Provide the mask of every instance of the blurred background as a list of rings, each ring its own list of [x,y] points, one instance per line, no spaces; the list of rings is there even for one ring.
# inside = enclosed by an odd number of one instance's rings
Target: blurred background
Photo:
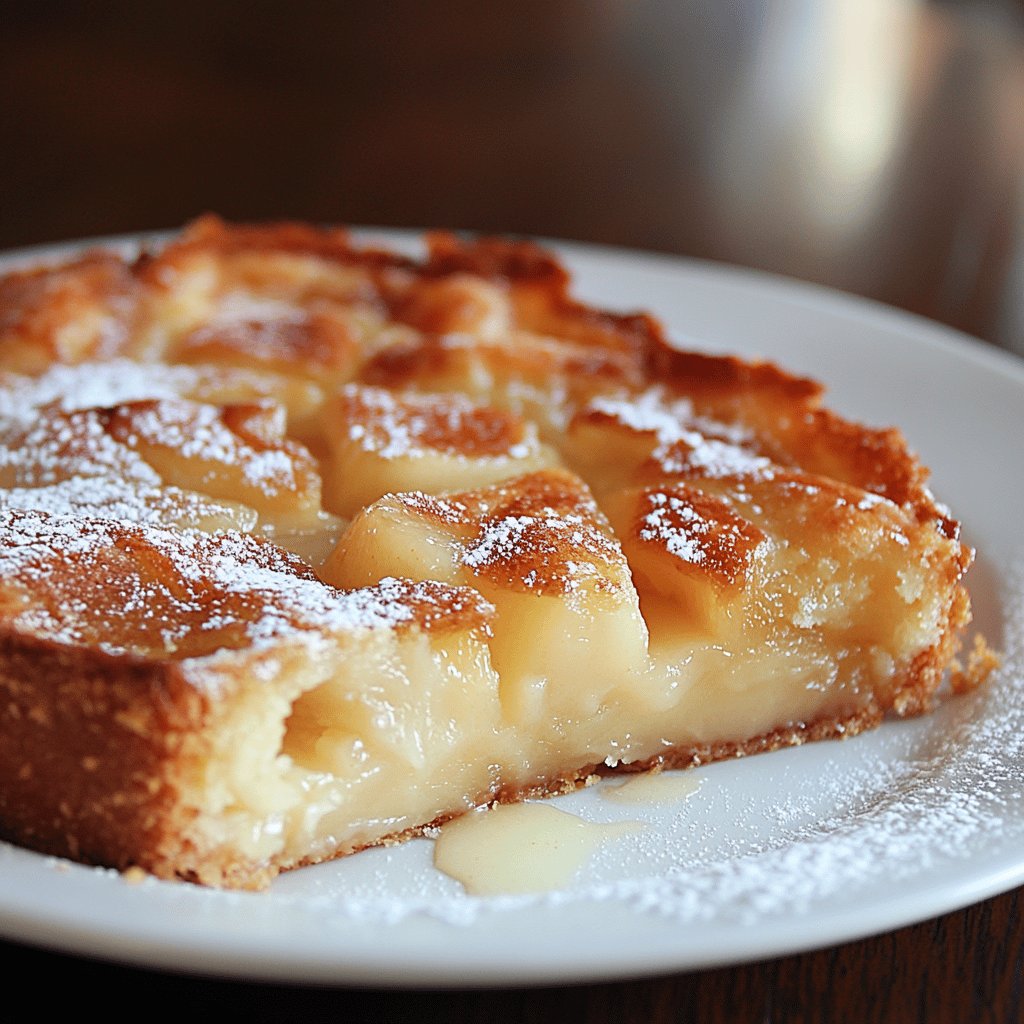
[[[208,209],[236,219],[295,218],[343,223],[520,233],[644,248],[766,269],[883,300],[1024,353],[1024,0],[943,3],[908,0],[598,0],[291,2],[253,0],[64,2],[0,1],[0,248],[82,236],[173,227]]]
[[[755,267],[839,288],[910,310],[1024,354],[1024,0],[458,0],[0,0],[0,249],[88,236],[176,227],[207,209],[235,219],[298,218],[321,222],[528,234],[640,248]],[[648,982],[522,994],[348,994],[344,1006],[364,1020],[494,1020],[495,1003],[509,1007],[500,1019],[669,1020],[686,1015],[741,1020],[901,1020],[916,1008],[926,1020],[1021,1019],[1021,892],[878,939],[773,962]],[[13,979],[46,977],[89,1002],[186,1006],[254,1020],[335,1019],[332,991],[264,989],[97,966],[2,944]],[[827,1003],[843,1013],[817,1015],[806,1007]]]

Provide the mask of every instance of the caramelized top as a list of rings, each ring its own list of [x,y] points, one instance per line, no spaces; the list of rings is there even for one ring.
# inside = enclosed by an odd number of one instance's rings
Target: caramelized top
[[[674,475],[719,477],[763,474],[774,464],[762,450],[762,442],[746,424],[715,419],[697,414],[690,398],[679,398],[657,387],[630,396],[598,396],[577,416],[574,423],[602,427],[606,432],[634,439],[649,456],[646,475]]]
[[[627,387],[641,383],[643,379],[638,363],[629,355],[542,336],[518,335],[482,339],[463,333],[452,335],[425,335],[384,349],[363,367],[362,376],[367,382],[390,388],[419,387],[428,390],[443,390],[464,380],[471,394],[479,378],[484,378],[483,387],[496,390],[532,387],[552,391],[556,388],[586,396],[617,385]]]
[[[3,367],[30,373],[42,372],[51,362],[79,362],[89,359],[107,359],[125,347],[133,327],[142,290],[128,265],[113,254],[93,251],[65,265],[12,272],[0,278],[0,340]]]
[[[956,542],[957,525],[927,492],[925,472],[897,430],[868,430],[821,407],[822,387],[766,363],[677,351],[650,316],[593,310],[571,298],[569,275],[553,256],[531,243],[432,235],[422,260],[359,246],[343,231],[293,224],[234,226],[206,216],[169,245],[131,261],[106,253],[87,254],[61,266],[17,271],[0,278],[0,626],[55,641],[174,660],[301,637],[335,638],[369,629],[485,629],[492,610],[475,589],[391,580],[346,594],[320,581],[308,534],[330,540],[339,523],[321,510],[321,471],[342,437],[384,461],[434,452],[491,462],[538,449],[537,430],[569,467],[435,495],[409,490],[386,499],[409,514],[447,525],[459,546],[460,580],[533,594],[612,594],[632,587],[630,567],[601,507],[606,504],[629,556],[657,554],[670,573],[700,573],[719,588],[740,588],[766,537],[788,544],[777,510],[782,507],[842,518],[850,537],[872,526],[902,544],[916,534],[935,540],[958,574],[971,558]],[[302,558],[270,543],[268,535],[305,553]]]
[[[589,592],[613,592],[628,586],[629,569],[618,542],[588,488],[573,474],[559,470],[544,470],[490,487],[438,497],[415,493],[397,495],[393,497],[413,513],[454,528],[462,540],[461,563],[472,575],[500,587],[538,594],[563,594],[585,590]]]
[[[286,641],[322,642],[367,630],[417,627],[426,630],[485,627],[491,608],[478,594],[466,588],[388,579],[375,586],[345,593],[324,584],[300,559],[267,542],[233,531],[209,535],[81,516],[70,517],[25,510],[0,510],[0,604],[6,621],[16,630],[66,644],[85,644],[109,652],[178,659],[203,656],[224,648],[272,647]]]
[[[736,513],[722,501],[685,484],[679,483],[659,488],[647,488],[637,495],[626,537],[671,556],[658,562],[660,568],[683,573],[696,570],[721,586],[732,586],[745,580],[752,555],[766,535],[755,525]]]
[[[459,395],[396,395],[385,389],[351,385],[340,391],[327,414],[328,421],[339,426],[348,439],[386,459],[413,456],[428,450],[473,458],[520,457],[536,446],[536,439],[520,416],[497,408],[475,406]]]
[[[314,461],[307,450],[286,438],[284,416],[280,407],[255,403],[217,407],[178,399],[131,402],[101,412],[108,435],[129,451],[136,452],[169,483],[202,491],[215,498],[238,501],[264,511],[283,504],[296,511],[319,508],[319,478]]]
[[[183,361],[196,363],[213,362],[250,364],[254,362],[294,372],[315,374],[325,369],[344,372],[353,364],[358,353],[358,340],[345,322],[324,313],[293,313],[286,310],[249,310],[250,316],[222,317],[218,321],[204,324],[187,333],[176,343],[175,355]]]

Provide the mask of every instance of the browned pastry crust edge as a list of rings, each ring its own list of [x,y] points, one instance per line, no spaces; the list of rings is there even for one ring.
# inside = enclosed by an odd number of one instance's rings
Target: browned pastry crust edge
[[[238,873],[227,864],[210,863],[211,852],[193,849],[188,838],[195,809],[187,794],[209,743],[204,726],[209,720],[209,701],[186,680],[178,663],[149,661],[128,655],[117,656],[27,636],[8,629],[0,632],[0,686],[4,717],[18,727],[0,728],[0,776],[9,781],[0,790],[0,815],[4,835],[40,851],[93,864],[123,869],[137,863],[157,875],[173,878],[182,864],[196,863],[191,875],[197,880],[230,884]]]

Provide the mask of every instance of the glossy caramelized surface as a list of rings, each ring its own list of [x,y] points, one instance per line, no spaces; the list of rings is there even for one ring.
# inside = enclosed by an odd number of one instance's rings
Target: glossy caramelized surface
[[[206,217],[165,248],[128,263],[100,254],[0,280],[0,532],[2,684],[11,698],[0,735],[0,823],[12,837],[58,853],[221,885],[261,885],[278,870],[399,837],[485,802],[574,787],[604,768],[684,764],[858,731],[891,710],[911,714],[928,708],[970,613],[960,580],[971,558],[897,430],[868,430],[823,408],[820,387],[770,365],[676,351],[650,316],[608,314],[574,302],[563,267],[532,244],[435,236],[423,261],[355,247],[343,232],[292,225],[236,228]],[[93,782],[77,803],[58,796],[62,729],[97,737],[86,752]],[[132,756],[118,763],[117,740],[130,732]],[[154,718],[154,700],[181,712]]]

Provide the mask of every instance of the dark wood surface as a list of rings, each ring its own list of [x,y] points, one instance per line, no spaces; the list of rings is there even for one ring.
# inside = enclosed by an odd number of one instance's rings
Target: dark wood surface
[[[0,246],[176,226],[207,208],[235,218],[296,217],[337,222],[527,233],[668,251],[764,268],[881,299],[1013,348],[1024,336],[1021,178],[1024,165],[1024,6],[1013,2],[918,7],[895,0],[716,0],[531,0],[499,11],[471,0],[361,4],[105,0],[88,4],[0,0],[0,132]]]
[[[561,1021],[595,1024],[657,1024],[693,1020],[737,1024],[777,1022],[968,1022],[1020,1022],[1024,1003],[1024,898],[1019,890],[960,912],[877,937],[803,955],[729,968],[605,984],[551,988],[462,991],[398,991],[280,986],[182,977],[103,964],[0,944],[7,977],[36,987],[40,976],[51,979],[81,1006],[104,1006],[104,1012],[159,1007],[181,1020],[194,1013],[212,1020],[409,1022],[454,1021],[469,1024],[497,1021],[536,1022]]]
[[[344,223],[450,227],[579,239],[723,260],[814,280],[912,310],[1024,353],[1024,49],[1021,4],[798,3],[540,0],[515,5],[387,3],[43,3],[0,2],[0,248],[89,235],[172,227],[209,208],[235,218],[295,217]],[[717,1021],[1019,1021],[1024,1019],[1024,908],[1019,891],[891,934],[782,960],[631,982],[521,991],[397,992],[268,986],[140,971],[8,944],[0,948],[16,989],[42,975],[82,1006],[165,1008],[258,1020],[564,1020],[626,1024],[694,1019]]]

